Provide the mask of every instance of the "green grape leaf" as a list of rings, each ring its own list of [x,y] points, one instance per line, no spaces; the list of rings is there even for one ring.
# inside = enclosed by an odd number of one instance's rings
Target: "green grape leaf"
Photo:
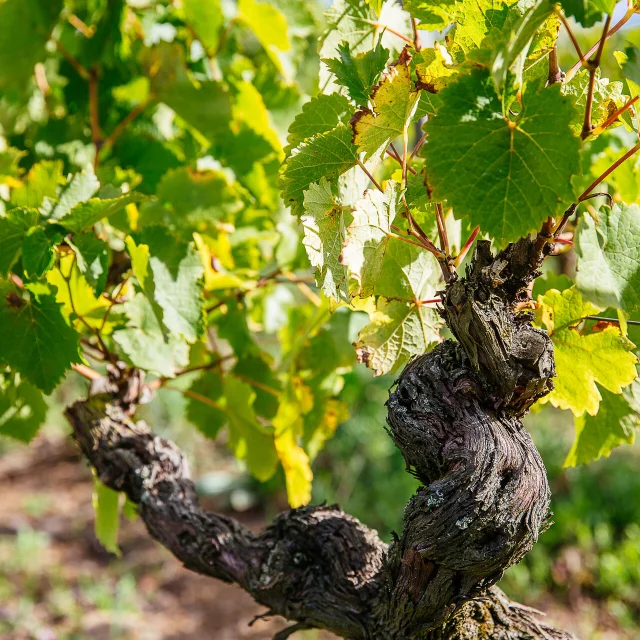
[[[304,506],[311,500],[311,487],[313,476],[308,455],[298,443],[304,430],[302,408],[292,385],[288,385],[281,399],[277,414],[273,420],[273,425],[275,430],[274,439],[276,450],[284,471],[289,505],[293,508]]]
[[[577,263],[577,286],[586,298],[600,307],[615,307],[629,312],[640,310],[640,247],[638,241],[640,234],[640,208],[637,204],[629,206],[619,203],[610,208],[604,205],[597,214],[597,219],[585,213],[580,219],[575,240],[575,247],[578,258]]]
[[[347,267],[351,277],[357,281],[357,287],[351,294],[367,298],[373,293],[374,287],[380,276],[386,251],[390,241],[392,224],[396,214],[396,208],[399,197],[398,184],[389,180],[384,193],[376,190],[367,190],[363,198],[357,201],[354,208],[352,221],[346,229],[346,236],[339,262]]]
[[[40,391],[28,382],[20,380],[19,376],[10,373],[8,374],[0,374],[0,435],[8,436],[26,443],[30,442],[38,432],[46,417],[47,411],[47,406]]]
[[[281,180],[282,195],[285,205],[291,206],[293,214],[300,216],[304,211],[303,206],[304,192],[313,183],[318,183],[322,177],[329,179],[338,177],[356,164],[357,158],[357,151],[351,140],[352,134],[351,127],[340,122],[333,130],[309,138],[298,146],[295,153],[287,161],[281,171]]]
[[[123,310],[127,318],[127,328],[114,331],[113,338],[131,364],[143,370],[160,376],[173,377],[179,369],[185,368],[189,361],[189,348],[187,343],[183,340],[173,337],[166,338],[163,333],[162,328],[149,301],[142,293],[138,293],[123,305]]]
[[[59,258],[59,266],[46,273],[46,280],[57,289],[56,296],[56,301],[63,306],[63,314],[79,332],[85,331],[86,325],[99,330],[104,335],[109,334],[113,327],[114,316],[104,322],[105,314],[111,304],[105,297],[97,296],[93,288],[83,276],[72,253]]]
[[[215,439],[221,428],[226,424],[227,420],[221,373],[207,371],[195,380],[190,387],[187,394],[188,401],[187,406],[187,419],[208,438]]]
[[[202,282],[204,270],[200,256],[192,244],[188,244],[171,235],[164,227],[155,226],[146,228],[142,234],[136,237],[137,242],[132,238],[127,238],[127,247],[131,256],[133,271],[147,297],[151,301],[159,320],[174,336],[183,338],[190,343],[195,342],[202,329],[203,323],[202,298]]]
[[[0,281],[0,335],[10,336],[10,340],[4,340],[0,360],[6,363],[32,383],[47,394],[51,393],[71,364],[81,362],[78,350],[79,336],[66,320],[52,290],[48,286],[41,284],[27,284],[23,293],[19,293],[12,285],[5,281]]]
[[[323,177],[319,183],[312,183],[308,190],[304,190],[304,205],[305,213],[301,219],[304,235],[303,240],[310,262],[317,270],[316,281],[327,296],[345,301],[349,300],[348,283],[348,273],[345,265],[341,263],[340,258],[345,237],[345,227],[343,213],[329,182]]]
[[[380,275],[375,285],[375,293],[379,296],[376,309],[370,316],[371,322],[363,328],[355,345],[358,359],[379,375],[399,370],[411,357],[427,352],[440,340],[439,333],[443,323],[436,309],[419,303],[431,298],[441,286],[441,271],[434,257],[419,247],[392,238],[388,245]]]
[[[109,261],[109,247],[107,243],[97,237],[91,231],[86,233],[74,234],[72,239],[67,237],[66,241],[74,250],[76,257],[76,263],[80,272],[83,274],[87,282],[95,289],[95,294],[100,295],[103,291],[107,280]]]
[[[182,5],[186,22],[195,32],[198,38],[209,55],[215,53],[220,41],[221,30],[224,24],[224,16],[219,0],[207,0],[203,3],[202,0],[183,0]]]
[[[68,214],[75,206],[88,200],[93,197],[100,187],[100,184],[96,177],[92,166],[88,165],[86,169],[80,173],[75,174],[62,189],[57,196],[58,203],[53,206],[49,216],[51,220],[58,220]]]
[[[562,0],[562,6],[566,15],[572,17],[585,28],[591,27],[603,19],[603,14],[612,14],[617,0]]]
[[[93,505],[95,515],[94,530],[96,537],[102,546],[110,553],[120,556],[121,554],[118,544],[118,536],[120,520],[120,493],[109,488],[102,484],[98,478],[94,476]]]
[[[46,55],[45,46],[57,21],[64,4],[63,0],[4,0],[0,5],[0,22],[2,29],[0,36],[0,90],[14,87],[23,89],[32,75],[35,64],[43,60]]]
[[[130,204],[142,202],[146,197],[138,193],[130,193],[116,198],[108,199],[93,198],[85,202],[82,202],[76,205],[67,213],[58,219],[56,222],[72,233],[79,233],[90,228],[98,222],[115,214]]]
[[[538,316],[548,331],[554,345],[557,377],[554,389],[549,396],[549,401],[558,408],[569,409],[577,416],[582,416],[585,412],[593,416],[597,414],[601,397],[596,383],[613,393],[618,394],[636,378],[636,357],[631,351],[635,345],[622,335],[619,328],[610,326],[600,331],[587,329],[581,330],[580,325],[585,316],[597,314],[599,309],[584,299],[576,287],[561,291],[551,290],[538,298]]]
[[[377,82],[388,61],[389,53],[379,42],[373,50],[354,55],[351,50],[349,42],[343,42],[338,47],[338,58],[327,59],[323,61],[334,75],[336,82],[345,87],[351,99],[358,105],[366,105],[373,87]]]
[[[22,250],[22,244],[25,236],[28,231],[39,223],[40,216],[37,210],[23,207],[18,207],[9,211],[5,217],[0,217],[0,276],[6,276],[8,272],[19,257]]]
[[[226,399],[229,434],[229,445],[237,458],[245,460],[250,473],[263,482],[267,480],[274,474],[277,467],[278,459],[273,437],[273,427],[263,426],[257,419],[253,406],[256,395],[252,387],[233,376],[226,376],[223,383],[224,394]]]
[[[62,241],[63,237],[59,230],[52,227],[48,228],[38,226],[31,229],[25,234],[22,247],[22,258],[23,268],[30,277],[35,278],[39,278],[53,266],[55,255],[55,247]]]
[[[57,200],[59,186],[64,182],[62,174],[62,161],[44,161],[34,165],[30,170],[20,186],[13,188],[11,194],[11,204],[16,207],[26,207],[38,209],[44,205],[46,210],[50,205],[50,200]]]
[[[304,105],[290,126],[288,132],[288,145],[285,150],[288,156],[294,148],[307,139],[317,135],[331,131],[341,122],[346,122],[351,117],[353,110],[346,97],[339,94],[321,94],[313,98]]]
[[[606,390],[601,390],[601,399],[597,415],[593,416],[586,414],[575,418],[575,428],[576,434],[574,443],[564,463],[564,467],[574,467],[580,464],[586,464],[604,457],[608,457],[614,448],[625,443],[633,444],[635,437],[635,431],[640,425],[640,418],[622,394],[614,394]]]
[[[354,134],[353,139],[359,152],[365,152],[365,161],[383,152],[392,141],[406,133],[414,115],[418,104],[419,92],[413,88],[410,65],[411,57],[408,48],[405,48],[400,57],[389,69],[371,95],[372,110],[365,108],[357,112],[351,120]]]
[[[475,70],[439,92],[444,105],[424,126],[429,140],[425,146],[426,170],[436,200],[447,200],[457,218],[468,216],[471,227],[478,225],[502,246],[538,229],[549,216],[560,216],[574,198],[569,178],[580,171],[579,142],[570,129],[575,111],[568,98],[561,96],[556,85],[535,93],[526,92],[521,114],[513,121],[501,114],[502,106],[487,70]]]

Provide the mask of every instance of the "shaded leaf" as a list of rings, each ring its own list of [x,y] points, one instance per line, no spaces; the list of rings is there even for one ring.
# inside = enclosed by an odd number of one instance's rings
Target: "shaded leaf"
[[[71,364],[81,362],[78,347],[79,336],[62,314],[62,308],[55,299],[55,292],[46,285],[38,284],[25,284],[25,291],[21,294],[8,282],[0,281],[0,335],[10,336],[10,340],[4,340],[0,361],[5,362],[37,387],[46,393],[51,393]]]
[[[424,126],[429,139],[425,147],[426,169],[436,200],[447,200],[457,218],[469,216],[470,226],[478,225],[502,246],[538,229],[549,216],[559,216],[574,199],[569,177],[579,172],[579,141],[569,129],[575,112],[568,98],[561,96],[557,86],[525,94],[522,113],[514,120],[504,117],[501,112],[502,106],[487,71],[476,69],[439,93],[445,105]]]

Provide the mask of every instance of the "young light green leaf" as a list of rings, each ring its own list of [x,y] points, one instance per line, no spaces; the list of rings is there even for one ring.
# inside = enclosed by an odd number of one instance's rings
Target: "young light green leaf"
[[[348,286],[348,273],[345,265],[340,262],[340,258],[345,237],[345,227],[343,213],[329,182],[323,177],[319,183],[312,183],[308,190],[304,191],[304,205],[305,213],[301,219],[304,234],[303,243],[312,266],[317,268],[316,281],[327,296],[347,301],[349,297]]]
[[[601,390],[601,399],[597,415],[593,416],[586,414],[575,418],[575,440],[569,453],[564,463],[564,467],[574,467],[580,464],[585,464],[609,456],[614,448],[625,443],[633,444],[635,437],[635,433],[640,425],[640,418],[627,401],[624,395],[612,393],[606,390]]]
[[[23,240],[27,232],[38,225],[40,216],[37,210],[24,207],[18,207],[9,211],[6,216],[0,218],[0,276],[6,276],[8,272],[19,257],[21,253]]]
[[[179,369],[185,368],[189,361],[189,348],[187,343],[183,340],[173,337],[166,338],[163,333],[162,328],[149,301],[143,294],[139,293],[124,304],[124,312],[127,318],[127,328],[117,330],[113,334],[113,339],[119,346],[128,360],[135,366],[143,370],[160,376],[173,377]]]
[[[543,296],[538,297],[539,308],[538,313],[554,344],[557,378],[549,399],[554,406],[564,409],[569,409],[577,416],[582,416],[585,412],[593,416],[597,414],[601,398],[596,382],[612,393],[618,394],[635,379],[637,357],[631,352],[635,345],[622,335],[619,328],[610,326],[601,331],[580,330],[580,325],[585,316],[597,314],[599,309],[583,299],[576,286],[564,291],[550,290]]]
[[[346,88],[351,99],[358,105],[366,105],[373,87],[377,82],[388,61],[389,53],[379,42],[373,50],[354,55],[347,40],[338,46],[338,58],[327,59],[323,61],[334,75],[336,82]]]
[[[293,214],[300,216],[304,211],[303,206],[304,192],[313,183],[318,183],[322,177],[329,179],[336,178],[355,165],[357,158],[357,150],[351,141],[352,133],[351,128],[347,125],[340,123],[333,130],[314,136],[298,146],[293,155],[289,158],[281,171],[281,181],[282,195],[285,205],[291,206]]]
[[[110,217],[130,204],[134,203],[138,203],[146,199],[144,195],[137,193],[130,193],[113,199],[104,199],[94,198],[76,205],[67,213],[58,219],[57,222],[69,231],[73,233],[79,233],[90,228],[102,219]]]
[[[371,295],[380,276],[386,251],[389,244],[391,233],[391,225],[395,217],[399,195],[398,185],[393,181],[388,181],[385,192],[374,190],[367,190],[363,198],[357,201],[352,214],[353,218],[346,230],[346,236],[339,262],[347,267],[350,275],[357,281],[357,287],[351,294],[366,298]]]
[[[51,393],[71,364],[81,362],[78,347],[79,336],[69,324],[62,313],[62,308],[55,300],[55,291],[43,284],[27,284],[23,293],[19,293],[11,284],[5,281],[0,281],[0,335],[11,337],[4,341],[0,361],[7,364],[47,394]]]
[[[27,207],[37,209],[42,207],[44,211],[50,210],[51,200],[57,199],[58,189],[63,182],[62,169],[62,161],[43,161],[34,165],[30,170],[20,186],[12,189],[10,202],[14,207]]]
[[[132,259],[133,271],[148,299],[160,309],[161,313],[156,312],[163,324],[174,336],[182,338],[191,343],[195,342],[202,328],[203,321],[202,300],[202,281],[204,270],[200,256],[193,246],[184,242],[173,236],[163,227],[153,226],[146,229],[137,239],[137,243],[131,238],[127,238],[127,246]]]
[[[640,236],[640,207],[636,205],[628,206],[622,203],[617,203],[611,208],[603,206],[597,215],[597,219],[587,214],[583,215],[580,219],[575,241],[575,247],[578,258],[577,265],[577,286],[586,298],[602,308],[613,307],[630,312],[640,309],[640,246],[638,240]]]
[[[182,5],[186,22],[195,32],[198,38],[209,55],[215,53],[219,43],[221,31],[224,24],[224,16],[219,0],[207,0],[204,2],[201,0],[182,0]]]
[[[574,114],[574,108],[567,97],[561,96],[557,86],[525,93],[522,113],[514,121],[502,115],[501,104],[488,71],[476,69],[438,94],[444,103],[435,118],[430,118],[425,127],[429,142],[425,146],[426,169],[436,200],[447,200],[457,218],[468,215],[471,226],[479,225],[502,246],[538,229],[549,216],[559,216],[574,199],[569,178],[580,171],[579,142],[570,129]]]
[[[414,89],[410,70],[411,55],[406,47],[396,63],[391,66],[371,95],[372,111],[367,108],[359,110],[351,120],[354,135],[353,139],[360,152],[365,152],[365,161],[383,152],[392,141],[406,133],[418,106],[419,92]]]
[[[28,382],[21,380],[19,375],[10,373],[0,374],[0,435],[9,436],[22,442],[28,443],[34,438],[46,418],[47,406],[40,391]]]
[[[88,165],[82,172],[74,175],[62,189],[60,193],[57,197],[58,201],[54,206],[52,202],[52,209],[50,213],[46,212],[51,220],[58,220],[68,214],[75,206],[88,200],[93,197],[100,187],[100,184],[96,177],[92,166]]]
[[[118,535],[120,520],[120,494],[101,483],[99,479],[94,476],[93,506],[95,515],[94,531],[97,539],[104,548],[110,553],[120,556],[121,554],[118,544]]]
[[[278,8],[266,2],[258,2],[254,0],[238,0],[238,18],[250,28],[265,50],[271,51],[272,47],[280,51],[287,51],[291,49],[286,18]]]
[[[228,411],[229,445],[239,459],[245,460],[250,473],[263,482],[269,479],[277,469],[278,457],[273,440],[273,428],[264,426],[258,422],[253,407],[255,393],[251,386],[232,376],[226,376],[223,385]]]

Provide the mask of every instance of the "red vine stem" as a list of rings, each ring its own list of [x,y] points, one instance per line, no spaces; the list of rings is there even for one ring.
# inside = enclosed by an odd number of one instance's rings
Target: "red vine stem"
[[[581,195],[577,201],[581,202],[587,199],[595,187],[604,180],[616,169],[623,163],[637,152],[640,150],[640,141],[636,145],[629,150],[593,182],[589,186]]]
[[[604,24],[602,36],[599,42],[596,55],[593,60],[589,60],[587,64],[590,73],[586,106],[583,126],[581,136],[583,140],[589,136],[594,128],[592,124],[592,114],[593,100],[596,77],[610,25],[611,21],[611,15],[608,15]]]
[[[477,225],[461,249],[459,253],[454,262],[454,264],[456,267],[460,265],[465,256],[473,244],[480,231],[480,227]]]
[[[616,33],[620,29],[634,16],[636,11],[632,5],[619,22],[610,29],[606,35],[606,39],[608,39]],[[582,61],[580,60],[566,73],[565,82],[570,82],[577,72],[582,66]],[[597,50],[600,45],[600,40],[591,47],[584,57],[587,58],[597,51]]]
[[[626,104],[621,107],[614,112],[605,122],[594,129],[591,133],[593,135],[597,135],[601,133],[609,126],[614,122],[628,109],[640,99],[640,93],[632,98],[629,99]]]

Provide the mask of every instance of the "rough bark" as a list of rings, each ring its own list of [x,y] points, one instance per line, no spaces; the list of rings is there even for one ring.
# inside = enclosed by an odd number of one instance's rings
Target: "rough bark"
[[[306,507],[281,514],[257,536],[229,517],[201,511],[185,459],[175,445],[154,435],[144,423],[132,420],[142,387],[134,373],[119,370],[87,399],[72,405],[66,412],[80,448],[105,485],[125,492],[137,505],[150,534],[193,571],[238,584],[272,612],[297,623],[289,629],[325,628],[343,637],[356,639],[443,640],[571,638],[570,634],[544,626],[536,612],[509,601],[495,585],[507,568],[523,558],[547,524],[550,495],[544,465],[520,419],[530,406],[552,388],[553,350],[547,334],[531,326],[531,316],[517,311],[541,260],[540,245],[527,237],[493,258],[486,243],[480,243],[466,278],[449,284],[443,295],[443,315],[458,341],[445,341],[434,350],[412,361],[402,373],[388,400],[388,432],[404,456],[408,468],[423,484],[405,507],[403,533],[387,547],[374,532],[335,506]]]

